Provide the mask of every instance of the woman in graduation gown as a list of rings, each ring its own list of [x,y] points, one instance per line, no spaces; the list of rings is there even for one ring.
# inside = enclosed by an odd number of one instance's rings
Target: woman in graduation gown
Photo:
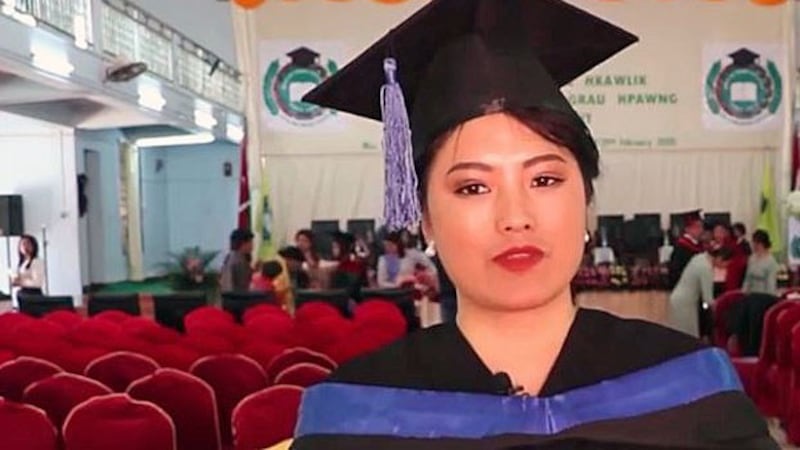
[[[635,41],[636,36],[559,0],[433,0],[305,97],[305,101],[385,122],[387,222],[396,227],[417,219],[408,191],[418,186],[422,225],[426,241],[433,244],[458,293],[457,322],[424,329],[382,350],[344,364],[328,381],[306,390],[293,445],[294,450],[558,449],[777,449],[761,416],[741,390],[740,383],[725,354],[679,332],[639,320],[625,320],[603,312],[576,308],[569,284],[578,269],[586,237],[586,218],[600,157],[587,128],[558,89]],[[415,172],[397,144],[396,124],[404,125],[403,102],[410,108],[408,120]],[[392,96],[400,85],[404,91],[404,102]]]

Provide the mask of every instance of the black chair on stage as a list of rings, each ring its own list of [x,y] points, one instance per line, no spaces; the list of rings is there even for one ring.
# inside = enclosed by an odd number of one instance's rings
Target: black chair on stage
[[[87,312],[90,317],[98,314],[104,311],[114,310],[123,312],[133,316],[141,316],[141,311],[138,292],[130,294],[91,294],[88,299]]]
[[[414,298],[414,288],[387,288],[383,289],[379,288],[377,289],[362,289],[360,293],[361,302],[373,300],[382,300],[394,303],[400,310],[407,321],[409,332],[419,329],[421,324],[416,308]]]
[[[254,306],[262,304],[278,305],[277,297],[274,291],[265,292],[253,291],[248,292],[228,292],[222,293],[222,308],[232,314],[238,323],[242,322],[245,311]]]
[[[350,296],[348,291],[344,289],[335,289],[331,290],[298,290],[295,294],[295,309],[299,310],[303,304],[317,301],[327,303],[333,306],[338,310],[346,317],[351,317],[350,302]]]
[[[40,318],[49,313],[60,310],[75,311],[74,302],[72,296],[56,296],[34,295],[23,295],[18,295],[19,311],[33,317]]]
[[[201,292],[194,293],[188,292],[186,293],[163,294],[153,295],[155,321],[167,327],[172,328],[181,332],[185,332],[183,318],[192,311],[201,307],[207,306],[208,302],[205,293]]]

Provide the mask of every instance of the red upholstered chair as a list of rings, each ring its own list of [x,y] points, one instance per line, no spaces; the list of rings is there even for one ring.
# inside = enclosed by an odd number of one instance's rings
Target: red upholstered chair
[[[49,360],[55,355],[61,353],[64,340],[68,332],[62,325],[39,319],[28,322],[21,323],[15,327],[11,337],[11,341],[6,345],[17,354],[36,357]]]
[[[58,431],[49,420],[45,412],[33,406],[16,403],[0,398],[0,448],[11,450],[56,450],[58,446]]]
[[[787,438],[790,443],[796,445],[800,442],[800,324],[796,324],[793,328],[791,334],[791,355],[792,369],[790,379],[790,387],[788,395],[789,407],[786,415],[785,424]]]
[[[320,301],[310,301],[299,307],[295,313],[295,320],[300,322],[307,321],[312,321],[321,317],[330,316],[342,316],[341,312],[335,307],[328,303]]]
[[[188,346],[180,344],[174,344],[172,345],[162,345],[152,347],[148,355],[152,357],[164,368],[172,368],[188,372],[192,365],[204,355]]]
[[[206,382],[188,373],[172,369],[162,369],[133,383],[128,390],[128,394],[133,398],[154,403],[168,413],[175,424],[178,450],[221,450],[219,419],[214,391]]]
[[[110,350],[118,350],[123,334],[121,325],[114,322],[92,318],[82,322],[71,331],[69,337],[70,341],[76,344],[83,346],[99,348]]]
[[[268,369],[270,364],[275,357],[285,351],[287,347],[281,344],[278,344],[267,341],[251,341],[242,348],[239,353],[244,355],[256,361],[266,372]]]
[[[13,351],[9,350],[2,349],[1,351],[0,349],[0,364],[10,361],[16,358],[16,354]]]
[[[102,383],[115,392],[124,393],[133,382],[151,374],[160,368],[159,364],[151,358],[146,356],[130,352],[115,352],[103,356],[93,361],[86,367],[85,374],[86,376]]]
[[[93,347],[75,346],[67,345],[61,354],[52,356],[52,360],[69,372],[81,375],[85,373],[86,367],[94,360],[111,352],[107,349]]]
[[[192,367],[190,372],[208,383],[214,391],[216,396],[223,444],[228,444],[232,442],[231,429],[230,424],[232,411],[242,399],[251,394],[267,387],[267,378],[265,373],[258,363],[242,355],[226,354],[224,355],[210,356],[199,360]]]
[[[24,402],[38,407],[45,411],[53,424],[60,429],[64,421],[73,408],[91,398],[107,395],[113,393],[109,388],[97,381],[77,375],[68,373],[60,373],[39,381],[26,388],[23,398]]]
[[[330,376],[332,370],[310,363],[300,363],[286,369],[276,376],[275,381],[275,385],[288,385],[297,386],[302,388],[306,388],[322,382]]]
[[[746,391],[759,407],[765,415],[777,414],[778,402],[775,398],[777,394],[776,389],[769,384],[769,378],[776,378],[769,375],[770,369],[775,362],[776,337],[777,318],[783,310],[797,306],[800,303],[793,301],[781,301],[770,308],[765,315],[760,349],[758,357],[731,358],[733,363]]]
[[[713,345],[728,351],[731,356],[740,356],[738,345],[734,341],[733,336],[728,333],[726,321],[729,311],[740,302],[744,299],[745,295],[741,290],[735,290],[726,292],[716,299],[715,304],[713,322],[714,329],[713,332]]]
[[[242,323],[246,325],[253,319],[257,317],[272,315],[288,317],[291,318],[289,314],[278,306],[269,304],[260,304],[247,309],[242,316]]]
[[[42,318],[47,321],[53,322],[62,326],[66,329],[69,330],[73,328],[84,320],[84,317],[75,311],[59,310],[49,313]]]
[[[295,386],[274,386],[253,394],[245,398],[234,410],[232,419],[233,425],[235,450],[258,450],[270,447],[292,437],[297,421],[303,390]]]
[[[199,333],[194,333],[186,336],[182,341],[183,346],[193,350],[204,356],[231,353],[235,352],[237,348],[237,344],[230,339],[213,334]]]
[[[357,330],[347,339],[341,341],[330,347],[327,353],[330,357],[340,365],[357,357],[374,352],[391,342],[386,334],[379,330],[371,329]]]
[[[165,327],[150,319],[139,317],[135,317],[129,319],[122,324],[123,332],[130,336],[147,342],[153,344],[161,345],[166,344],[177,344],[181,339],[182,335],[173,329]]]
[[[370,300],[362,303],[356,310],[354,318],[356,329],[362,331],[369,330],[370,334],[380,336],[382,344],[387,344],[402,337],[406,334],[408,327],[408,323],[399,307],[394,303],[383,300]]]
[[[106,321],[122,325],[128,320],[136,316],[134,316],[123,311],[119,310],[106,310],[97,314],[92,317],[93,320],[97,320]]]
[[[199,323],[219,322],[224,323],[235,324],[235,318],[228,312],[216,307],[208,306],[204,306],[193,310],[184,317],[184,325],[187,331],[193,326]]]
[[[303,347],[319,352],[324,351],[331,343],[347,337],[351,335],[354,329],[354,322],[341,316],[334,316],[330,315],[313,319],[314,320],[296,321],[294,333],[296,341]]]
[[[174,425],[168,414],[152,403],[135,401],[125,394],[113,394],[105,396],[93,398],[79,405],[68,415],[63,427],[63,438],[66,450],[176,450],[176,441]]]
[[[279,374],[290,367],[303,363],[311,363],[330,370],[334,370],[338,366],[336,362],[327,355],[304,348],[296,347],[297,348],[288,349],[275,357],[270,363],[266,372],[269,380],[274,383]]]
[[[794,326],[800,323],[800,304],[798,306],[784,310],[778,316],[776,324],[776,335],[775,358],[774,367],[768,373],[775,377],[770,382],[775,384],[777,392],[778,405],[777,416],[785,419],[789,406],[789,398],[791,382],[792,361],[791,344],[791,334]]]
[[[285,344],[291,344],[294,340],[295,323],[290,316],[283,314],[273,314],[271,313],[247,318],[245,323],[244,328],[251,338],[270,342]],[[269,308],[277,309],[274,307],[270,306]]]
[[[60,367],[50,362],[35,358],[23,356],[0,365],[0,396],[11,401],[22,401],[23,396],[25,389],[34,383],[63,371]]]

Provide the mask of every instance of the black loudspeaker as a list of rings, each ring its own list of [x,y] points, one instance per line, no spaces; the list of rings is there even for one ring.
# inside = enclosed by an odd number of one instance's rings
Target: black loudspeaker
[[[21,236],[24,232],[23,207],[23,200],[21,195],[0,195],[0,235],[7,236]]]

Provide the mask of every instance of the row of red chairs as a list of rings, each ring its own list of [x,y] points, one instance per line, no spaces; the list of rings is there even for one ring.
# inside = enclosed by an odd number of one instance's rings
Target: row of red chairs
[[[298,310],[294,319],[276,306],[260,305],[246,311],[243,325],[237,324],[229,313],[213,307],[203,307],[192,312],[185,317],[186,331],[184,335],[142,317],[132,317],[118,311],[108,311],[88,319],[70,311],[56,311],[38,320],[24,315],[11,313],[0,315],[0,361],[7,360],[17,355],[28,355],[50,360],[69,371],[81,374],[88,363],[98,357],[113,351],[131,351],[149,356],[163,366],[186,370],[201,357],[232,352],[244,354],[256,360],[266,369],[272,358],[287,348],[302,346],[328,355],[339,363],[378,348],[402,336],[405,332],[406,321],[395,305],[389,302],[371,301],[359,306],[353,319],[346,319],[336,309],[325,303],[308,303]]]
[[[747,298],[741,291],[723,294],[716,302],[715,311],[715,328],[713,339],[715,345],[727,350],[747,392],[764,416],[779,418],[786,431],[788,440],[792,443],[800,443],[800,301],[783,298],[769,308],[764,315],[758,356],[752,357],[740,356],[740,349],[735,337],[727,334],[723,321],[728,311]]]
[[[172,421],[177,438],[177,448],[181,450],[219,450],[223,445],[241,449],[264,448],[291,437],[303,388],[299,386],[278,384],[267,388],[266,375],[257,363],[241,355],[222,355],[203,359],[193,366],[191,373],[159,368],[155,363],[140,355],[120,353],[97,360],[87,368],[87,373],[114,384],[133,399],[149,402],[163,409]],[[68,373],[49,362],[32,358],[24,357],[0,365],[0,387],[8,402],[12,399],[42,408],[56,429],[63,429],[63,438],[67,440],[67,425],[76,408],[93,398],[112,395],[112,388],[91,378]],[[292,371],[313,373],[313,379],[306,378],[302,381],[309,385],[322,381],[331,371],[309,362],[302,362],[287,368],[278,375],[278,380],[290,378]],[[316,361],[320,356],[306,350],[298,349],[284,354],[282,359],[287,366],[293,361]],[[15,448],[2,445],[4,433],[0,433],[0,448]],[[113,429],[115,424],[111,423],[103,429]],[[100,446],[75,448],[113,448]]]

